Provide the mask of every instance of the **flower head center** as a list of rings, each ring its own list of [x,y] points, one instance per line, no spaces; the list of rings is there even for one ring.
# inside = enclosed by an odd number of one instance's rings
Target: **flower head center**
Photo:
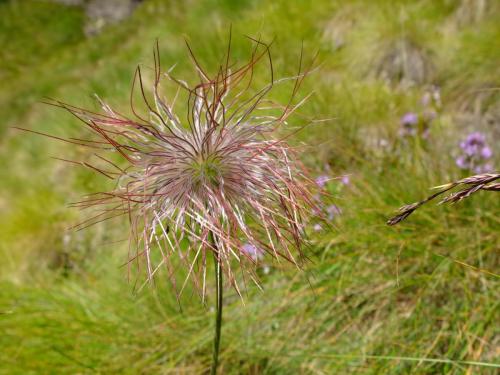
[[[200,157],[192,163],[191,167],[193,179],[198,188],[204,185],[212,187],[219,187],[223,173],[222,169],[222,163],[220,159],[216,157],[211,156],[205,157]]]

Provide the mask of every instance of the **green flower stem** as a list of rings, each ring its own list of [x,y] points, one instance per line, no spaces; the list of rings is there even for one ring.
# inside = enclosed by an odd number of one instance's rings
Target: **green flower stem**
[[[220,262],[218,258],[218,254],[214,253],[215,272],[216,284],[216,292],[215,331],[213,353],[213,360],[211,370],[211,374],[214,375],[217,373],[218,362],[219,352],[221,333],[222,319],[223,303],[223,274]],[[212,243],[214,247],[216,247],[214,242],[212,234]]]

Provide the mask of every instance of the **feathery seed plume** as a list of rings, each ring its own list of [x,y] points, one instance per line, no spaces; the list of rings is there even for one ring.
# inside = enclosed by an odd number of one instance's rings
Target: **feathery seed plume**
[[[300,265],[304,240],[304,221],[315,205],[310,191],[316,185],[298,159],[297,151],[286,142],[286,137],[277,137],[277,131],[307,98],[297,99],[297,92],[308,71],[302,69],[302,55],[296,76],[275,81],[269,45],[253,39],[254,44],[249,62],[239,67],[230,62],[230,46],[225,54],[223,63],[214,76],[202,69],[188,44],[189,51],[199,82],[193,86],[173,77],[170,71],[161,71],[158,42],[154,51],[154,76],[151,94],[145,88],[141,66],[136,69],[130,100],[132,117],[118,112],[99,99],[103,111],[97,113],[57,101],[50,103],[68,111],[84,123],[94,137],[87,139],[58,139],[92,149],[99,164],[79,163],[117,182],[115,190],[92,194],[74,206],[84,209],[99,209],[97,214],[79,225],[78,229],[119,216],[126,216],[130,224],[131,261],[144,258],[149,281],[164,265],[178,295],[191,278],[197,290],[204,296],[207,256],[213,252],[227,279],[240,294],[235,265],[258,284],[255,267],[258,258],[244,249],[255,248],[267,256]],[[294,83],[290,101],[282,106],[266,98],[275,84],[287,81]],[[270,75],[269,83],[255,92],[251,92],[256,65],[267,60]],[[172,259],[177,256],[185,267],[187,277],[182,285],[176,285]],[[176,84],[177,92],[171,100],[165,99],[162,89],[164,83]],[[143,110],[136,108],[134,97],[136,89],[142,98]],[[118,153],[125,165],[110,160]],[[179,107],[188,109],[184,116],[179,115]]]

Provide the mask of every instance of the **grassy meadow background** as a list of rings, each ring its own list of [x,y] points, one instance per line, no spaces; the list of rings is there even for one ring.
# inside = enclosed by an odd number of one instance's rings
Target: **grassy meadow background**
[[[398,227],[386,227],[385,222],[398,206],[424,198],[429,188],[469,174],[455,165],[460,140],[474,130],[486,134],[496,168],[500,165],[500,4],[494,0],[336,1],[234,1],[230,0],[142,1],[130,17],[91,36],[84,36],[85,13],[81,7],[34,0],[1,1],[0,9],[0,374],[202,374],[210,367],[214,314],[189,290],[183,294],[180,310],[165,277],[158,277],[155,288],[139,289],[127,280],[127,228],[125,220],[100,224],[79,232],[65,230],[85,218],[84,214],[67,206],[85,194],[109,188],[100,176],[58,161],[52,157],[86,160],[86,150],[11,128],[15,126],[60,136],[79,136],[83,128],[65,112],[40,103],[46,96],[96,110],[94,93],[125,113],[135,65],[152,66],[152,49],[157,37],[164,69],[176,64],[175,75],[191,81],[194,75],[183,38],[187,38],[201,64],[214,74],[227,45],[228,31],[232,24],[233,61],[244,61],[252,46],[245,34],[271,42],[276,77],[290,76],[296,72],[302,44],[306,62],[317,53],[316,68],[302,87],[302,95],[315,92],[291,124],[299,126],[302,118],[330,119],[297,133],[290,141],[303,148],[303,160],[315,175],[349,176],[349,185],[334,179],[327,185],[341,211],[333,220],[332,230],[310,231],[312,244],[306,273],[269,262],[261,272],[264,291],[249,285],[242,302],[231,289],[226,291],[220,372],[224,374],[496,374],[500,363],[500,236],[499,197],[485,192],[454,206],[424,207]],[[440,94],[427,135],[402,136],[400,120],[408,111],[426,117],[422,97],[438,89]],[[277,86],[274,98],[286,101],[290,87]],[[255,79],[265,85],[268,75],[261,69]]]

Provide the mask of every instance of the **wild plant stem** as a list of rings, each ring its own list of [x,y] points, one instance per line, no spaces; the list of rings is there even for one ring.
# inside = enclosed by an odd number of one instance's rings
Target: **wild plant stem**
[[[219,352],[221,333],[223,303],[222,305],[223,297],[223,275],[220,262],[220,259],[218,259],[218,254],[214,252],[215,273],[216,283],[216,300],[215,323],[215,331],[213,353],[213,358],[211,370],[211,375],[216,375],[217,371],[218,363]],[[215,241],[212,242],[215,248]]]

